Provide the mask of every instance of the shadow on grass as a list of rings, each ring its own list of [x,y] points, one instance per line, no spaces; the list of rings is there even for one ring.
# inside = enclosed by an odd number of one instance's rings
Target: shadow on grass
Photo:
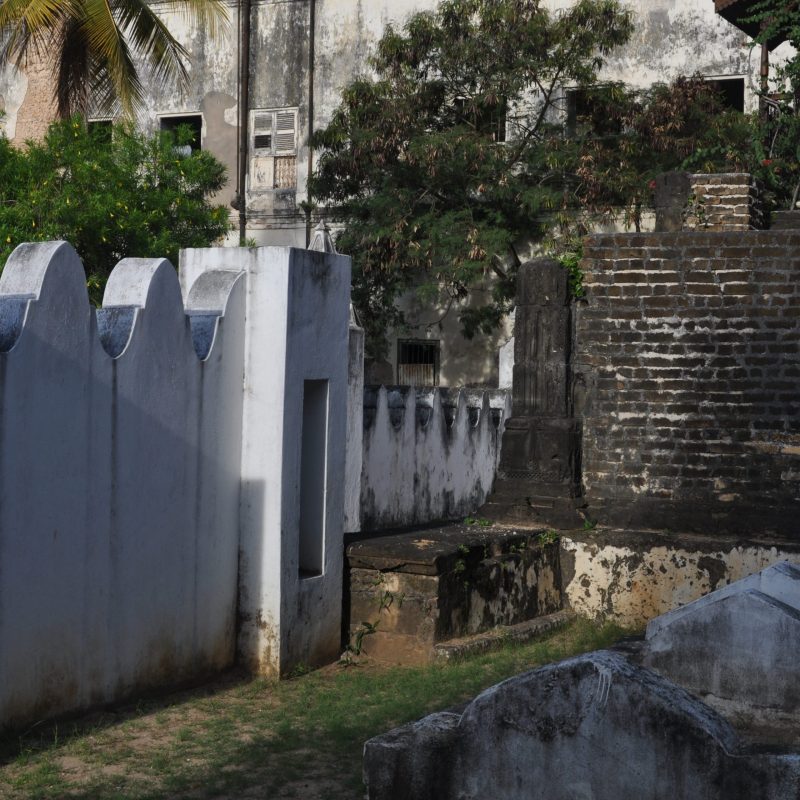
[[[237,666],[221,673],[194,680],[187,684],[157,690],[145,695],[104,706],[37,722],[18,730],[0,729],[0,768],[19,758],[23,754],[30,754],[65,745],[74,739],[96,734],[104,730],[180,704],[198,697],[212,696],[238,686],[252,683],[253,677]]]
[[[628,633],[613,625],[601,627],[579,619],[561,630],[526,644],[509,644],[499,650],[448,663],[417,667],[331,667],[280,683],[249,679],[235,673],[198,690],[172,695],[102,717],[78,720],[65,739],[52,727],[18,743],[15,760],[0,770],[0,796],[8,786],[11,798],[91,800],[144,800],[255,797],[342,800],[359,797],[361,789],[361,755],[365,740],[434,711],[461,705],[489,686],[521,672],[583,652],[605,648]]]

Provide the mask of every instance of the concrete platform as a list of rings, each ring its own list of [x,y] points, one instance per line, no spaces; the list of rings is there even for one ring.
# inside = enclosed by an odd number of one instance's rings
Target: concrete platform
[[[369,629],[360,639],[367,654],[388,662],[419,663],[435,658],[438,644],[483,633],[501,626],[511,626],[567,608],[583,617],[609,619],[630,628],[644,628],[651,620],[694,601],[711,592],[782,561],[800,564],[800,542],[769,536],[736,537],[603,528],[559,532],[560,547],[554,543],[555,533],[540,526],[482,524],[479,517],[473,525],[459,523],[353,538],[347,548],[349,600],[346,639]]]
[[[436,646],[442,643],[521,623],[562,610],[559,547],[554,534],[542,529],[526,530],[485,525],[476,520],[475,524],[454,524],[357,539],[347,546],[349,601],[345,608],[349,621],[347,634],[363,653],[381,661],[396,663],[425,663],[437,657]]]

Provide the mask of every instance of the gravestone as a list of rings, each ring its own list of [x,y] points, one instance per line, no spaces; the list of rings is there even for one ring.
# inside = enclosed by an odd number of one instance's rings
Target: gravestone
[[[800,691],[797,654],[800,649],[800,566],[781,562],[655,619],[648,624],[643,663],[712,703],[713,697],[766,709],[777,709],[795,716],[800,710]]]
[[[582,523],[577,511],[580,495],[580,422],[573,417],[571,394],[571,312],[568,276],[562,266],[552,259],[536,259],[522,266],[518,275],[512,401],[512,416],[507,423],[503,437],[501,460],[494,492],[481,513],[495,520],[518,523],[527,521],[561,527],[573,527]]]
[[[800,648],[800,569],[782,562],[651,622],[645,642],[623,641],[613,650],[590,653],[516,676],[485,690],[464,707],[434,714],[367,741],[364,750],[364,773],[368,800],[461,800],[490,797],[494,800],[611,800],[697,798],[708,800],[783,800],[800,797],[799,667],[797,653]]]

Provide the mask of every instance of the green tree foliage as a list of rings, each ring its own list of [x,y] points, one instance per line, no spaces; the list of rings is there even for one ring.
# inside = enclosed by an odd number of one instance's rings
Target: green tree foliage
[[[796,51],[792,58],[772,70],[769,92],[766,97],[768,116],[759,120],[759,135],[754,138],[754,172],[761,180],[767,191],[767,198],[776,208],[795,208],[800,197],[800,5],[786,0],[758,0],[751,4],[749,21],[756,22],[761,31],[754,44],[788,41]]]
[[[373,60],[374,76],[361,78],[349,85],[329,125],[314,137],[321,156],[310,186],[313,198],[344,225],[337,247],[354,258],[354,300],[366,329],[371,355],[381,356],[387,328],[403,326],[396,299],[410,288],[419,291],[422,300],[457,309],[465,336],[493,330],[513,303],[520,251],[533,243],[564,256],[575,290],[580,293],[579,237],[601,219],[624,208],[631,224],[638,225],[642,207],[651,203],[653,177],[685,163],[695,169],[732,168],[740,146],[753,132],[742,117],[724,113],[710,86],[698,78],[689,78],[637,93],[619,84],[596,86],[598,73],[610,51],[629,40],[632,18],[615,0],[580,0],[565,11],[552,15],[539,0],[444,0],[437,12],[414,15],[402,30],[388,28]],[[479,286],[490,299],[481,305],[467,301]]]
[[[374,78],[360,78],[348,86],[330,124],[314,138],[322,156],[310,186],[313,199],[328,206],[347,226],[338,239],[339,249],[354,256],[354,298],[374,351],[387,325],[402,322],[394,300],[414,284],[424,296],[462,300],[493,271],[492,303],[477,313],[461,315],[467,334],[494,326],[508,307],[518,259],[515,247],[521,238],[540,238],[551,223],[547,220],[564,202],[564,167],[553,144],[562,134],[561,120],[552,114],[564,86],[591,85],[607,53],[630,38],[632,19],[615,0],[579,0],[567,11],[552,15],[539,0],[444,0],[436,12],[415,14],[401,30],[388,27],[373,59]]]
[[[53,60],[54,94],[60,116],[66,119],[76,113],[86,113],[90,99],[98,108],[109,109],[117,99],[127,113],[141,104],[142,84],[136,62],[143,63],[149,71],[151,79],[161,85],[177,82],[185,85],[189,79],[186,64],[187,52],[145,0],[0,0],[0,63],[11,60],[22,65],[29,55]],[[166,0],[164,7],[183,11],[213,36],[228,18],[224,0]]]
[[[120,259],[127,256],[168,257],[176,266],[179,248],[207,246],[224,235],[230,228],[228,209],[210,204],[210,196],[223,187],[226,168],[206,151],[183,154],[187,148],[176,148],[176,138],[167,132],[148,137],[127,126],[115,126],[112,136],[89,132],[78,118],[53,124],[42,143],[28,142],[25,149],[17,149],[0,136],[0,264],[4,264],[11,251],[23,241],[69,240],[83,260],[92,301],[99,303],[107,276]],[[189,139],[190,130],[177,131],[177,144]]]
[[[642,208],[651,205],[652,187],[655,176],[674,169],[707,172],[749,169],[753,161],[753,121],[738,112],[726,110],[711,84],[697,76],[680,77],[670,84],[657,84],[646,90],[633,90],[621,84],[592,87],[585,92],[582,104],[583,114],[577,118],[574,129],[559,144],[565,163],[576,164],[575,177],[566,181],[575,189],[571,205],[589,211],[595,220],[598,214],[612,215],[623,209],[628,223],[639,230]]]

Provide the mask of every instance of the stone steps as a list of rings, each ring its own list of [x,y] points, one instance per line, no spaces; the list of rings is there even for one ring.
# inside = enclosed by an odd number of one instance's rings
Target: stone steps
[[[436,659],[445,661],[461,657],[490,651],[496,649],[509,642],[523,643],[564,626],[576,618],[575,612],[562,610],[554,613],[542,616],[513,625],[503,626],[481,633],[436,644],[434,650]]]

